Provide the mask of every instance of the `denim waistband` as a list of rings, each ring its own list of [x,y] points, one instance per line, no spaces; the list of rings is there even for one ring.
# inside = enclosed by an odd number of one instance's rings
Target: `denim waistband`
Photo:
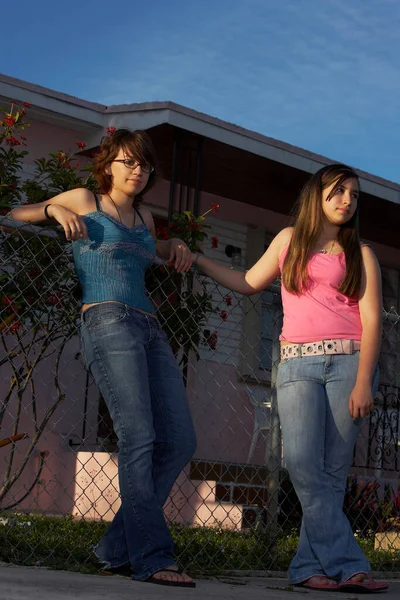
[[[127,314],[132,311],[134,313],[148,317],[149,317],[153,320],[158,321],[158,319],[156,315],[118,301],[106,301],[99,303],[93,305],[84,310],[80,314],[80,322],[84,324],[89,315],[95,312],[113,308],[122,307],[124,308]]]

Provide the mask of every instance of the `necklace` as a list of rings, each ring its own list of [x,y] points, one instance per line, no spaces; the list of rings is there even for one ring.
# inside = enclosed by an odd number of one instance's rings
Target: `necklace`
[[[120,222],[122,223],[122,219],[118,208],[116,204],[112,198],[109,193],[107,194],[109,198],[113,204],[115,208]]]
[[[333,249],[334,249],[336,242],[336,240],[332,240],[329,245],[324,247],[320,252],[320,253],[325,254],[331,254]]]

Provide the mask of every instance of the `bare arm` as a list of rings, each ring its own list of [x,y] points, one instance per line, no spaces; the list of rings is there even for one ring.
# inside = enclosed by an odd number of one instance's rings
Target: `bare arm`
[[[368,246],[363,246],[362,251],[364,272],[363,277],[363,282],[359,300],[359,306],[362,328],[360,356],[356,384],[350,399],[350,412],[353,418],[363,417],[370,412],[373,403],[372,392],[372,384],[374,372],[378,362],[381,343],[382,329],[382,300],[381,275],[378,262],[373,252]]]
[[[141,211],[142,216],[156,242],[156,250],[157,254],[167,261],[172,264],[177,272],[180,273],[187,271],[191,268],[193,259],[189,248],[183,241],[177,238],[173,238],[166,240],[156,240],[155,224],[151,212],[146,208],[142,208]]]
[[[45,207],[49,205],[47,212],[50,217],[55,219],[63,227],[67,239],[74,240],[80,237],[87,239],[87,232],[86,225],[81,215],[93,210],[94,198],[92,193],[88,190],[84,188],[79,188],[62,193],[56,196],[47,201],[35,204],[30,204],[16,207],[9,212],[10,216],[19,221],[29,222],[33,223],[42,222],[47,220],[44,212]]]
[[[206,275],[211,277],[225,287],[232,290],[245,295],[252,295],[260,292],[270,285],[280,275],[279,262],[279,257],[284,247],[289,243],[292,233],[292,228],[286,228],[279,233],[273,240],[263,256],[245,273],[236,271],[220,265],[200,254],[197,262],[198,266]]]
[[[363,288],[360,296],[359,303],[360,314],[362,326],[362,333],[360,357],[360,362],[357,377],[357,381],[364,382],[371,384],[374,371],[378,361],[381,344],[382,328],[382,301],[381,274],[378,262],[373,252],[367,245],[362,248],[364,268],[364,277]]]

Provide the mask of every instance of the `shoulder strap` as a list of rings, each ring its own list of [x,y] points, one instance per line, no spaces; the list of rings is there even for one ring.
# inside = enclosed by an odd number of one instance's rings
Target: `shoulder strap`
[[[141,214],[137,208],[135,206],[134,209],[137,214],[138,214],[143,224],[145,224],[144,220]]]
[[[93,193],[95,198],[96,206],[96,210],[101,212],[102,211],[98,197],[96,193],[94,191]]]

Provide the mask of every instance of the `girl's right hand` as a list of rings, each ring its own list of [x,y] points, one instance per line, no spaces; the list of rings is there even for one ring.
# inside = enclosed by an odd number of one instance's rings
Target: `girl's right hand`
[[[88,240],[87,228],[82,216],[78,214],[66,207],[56,204],[48,204],[47,214],[52,218],[53,218],[63,227],[67,241],[73,241],[80,239]]]

